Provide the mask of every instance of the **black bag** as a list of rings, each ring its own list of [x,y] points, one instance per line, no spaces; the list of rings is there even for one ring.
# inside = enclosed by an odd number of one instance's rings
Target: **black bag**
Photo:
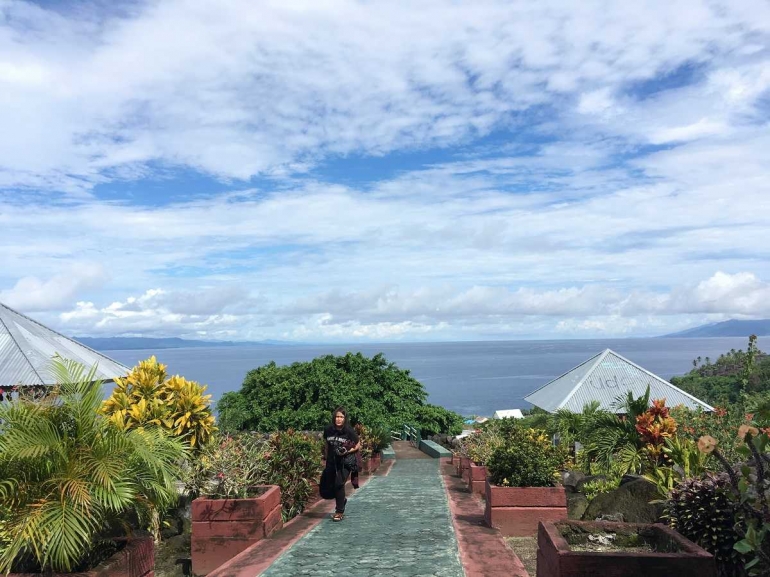
[[[337,474],[334,468],[327,466],[323,471],[319,483],[319,493],[322,499],[334,499],[335,497],[337,480]]]
[[[343,456],[343,464],[344,468],[351,472],[358,472],[358,465],[356,455],[355,453],[351,453]]]

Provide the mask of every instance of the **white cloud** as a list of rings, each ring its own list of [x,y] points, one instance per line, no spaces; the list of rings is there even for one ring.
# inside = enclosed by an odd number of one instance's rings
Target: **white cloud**
[[[196,338],[203,334],[213,338],[227,338],[235,334],[235,328],[244,321],[244,317],[223,311],[230,306],[237,306],[238,302],[215,302],[211,294],[219,292],[243,298],[243,292],[226,288],[222,291],[203,291],[199,293],[170,293],[160,289],[149,289],[138,297],[127,297],[124,302],[115,302],[101,307],[89,301],[78,302],[74,309],[59,314],[59,325],[70,334],[99,334],[114,335],[118,334],[164,336],[186,336]]]
[[[390,2],[210,3],[188,0],[48,10],[23,1],[0,3],[0,299],[26,311],[58,312],[70,332],[236,335],[240,338],[369,339],[565,334],[639,334],[667,332],[699,318],[765,314],[770,255],[760,242],[770,226],[766,100],[770,84],[770,6],[752,1],[623,4],[543,2]],[[197,170],[227,182],[265,175],[233,192],[187,193]],[[76,270],[84,260],[102,272],[91,276]],[[130,182],[129,191],[109,186],[114,179]]]
[[[767,6],[745,0],[716,5],[706,2],[628,4],[488,1],[461,3],[354,2],[346,0],[292,3],[229,1],[215,5],[194,0],[168,0],[111,12],[99,7],[57,12],[14,0],[2,4],[3,22],[0,28],[0,121],[4,128],[0,141],[1,182],[76,190],[113,176],[112,170],[155,162],[189,166],[221,177],[245,179],[259,173],[285,173],[329,155],[354,153],[380,154],[405,148],[446,145],[483,134],[510,120],[510,114],[581,92],[580,110],[605,114],[612,103],[609,95],[630,81],[647,80],[687,63],[727,58],[769,33]],[[725,72],[711,76],[711,86],[745,103],[761,94],[764,75]],[[742,57],[757,60],[757,51]]]
[[[139,334],[165,336],[178,335],[244,339],[285,338],[296,340],[422,340],[487,336],[493,338],[547,336],[647,336],[672,332],[672,327],[731,318],[757,318],[770,315],[770,284],[748,273],[728,274],[720,272],[702,281],[674,287],[670,290],[625,292],[610,284],[574,286],[555,290],[477,286],[464,290],[451,287],[404,290],[394,286],[367,291],[319,292],[296,301],[253,299],[238,291],[230,292],[233,297],[219,310],[204,313],[195,308],[216,292],[228,293],[228,287],[189,294],[150,289],[138,296],[100,306],[92,302],[78,302],[75,308],[59,315],[58,325],[71,334]]]
[[[12,288],[0,291],[0,301],[14,308],[28,312],[35,312],[57,310],[71,305],[74,299],[85,290],[102,287],[108,278],[102,265],[91,263],[79,263],[64,272],[44,281],[32,275],[20,278]]]

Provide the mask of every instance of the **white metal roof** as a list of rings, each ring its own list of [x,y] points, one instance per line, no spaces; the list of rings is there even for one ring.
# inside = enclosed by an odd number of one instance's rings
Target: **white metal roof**
[[[520,419],[525,417],[520,409],[512,409],[510,410],[499,410],[495,412],[493,418],[497,419],[508,418],[513,418]]]
[[[643,395],[649,385],[650,391],[650,400],[665,398],[667,406],[676,406],[681,404],[693,409],[699,407],[707,411],[714,411],[712,407],[639,366],[608,348],[593,357],[526,396],[525,400],[549,412],[564,408],[579,413],[587,403],[598,400],[601,408],[613,412],[619,412],[614,402],[619,395],[625,397],[629,390],[635,398]]]
[[[0,303],[0,388],[16,385],[48,385],[55,384],[49,372],[50,362],[57,353],[62,357],[82,363],[88,368],[98,364],[96,376],[99,380],[109,381],[117,377],[126,375],[130,369],[98,352],[50,329],[28,317]]]

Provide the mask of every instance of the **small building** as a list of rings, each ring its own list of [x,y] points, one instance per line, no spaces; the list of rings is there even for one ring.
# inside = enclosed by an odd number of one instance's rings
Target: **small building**
[[[524,399],[537,407],[552,413],[560,409],[567,409],[573,412],[581,412],[586,404],[598,400],[600,408],[615,413],[620,412],[616,404],[617,397],[625,397],[629,391],[636,398],[643,396],[649,386],[650,392],[650,400],[665,398],[667,406],[683,405],[691,409],[700,408],[705,411],[713,411],[713,407],[676,387],[667,381],[639,366],[610,349],[605,350],[529,394]]]
[[[509,410],[499,410],[494,413],[493,418],[495,419],[510,418],[521,419],[525,417],[520,409],[511,409]]]
[[[13,387],[29,387],[30,390],[43,388],[55,384],[55,379],[50,373],[50,363],[55,355],[81,363],[89,369],[97,364],[95,377],[106,382],[112,381],[116,377],[122,377],[129,373],[130,369],[108,357],[76,341],[52,330],[32,319],[0,303],[0,387],[6,396]]]

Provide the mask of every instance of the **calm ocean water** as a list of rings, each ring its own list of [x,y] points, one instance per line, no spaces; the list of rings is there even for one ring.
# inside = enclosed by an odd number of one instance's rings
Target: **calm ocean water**
[[[429,394],[429,401],[465,415],[491,415],[498,409],[529,408],[524,396],[606,348],[610,348],[648,370],[666,379],[689,372],[695,357],[715,359],[732,348],[745,350],[748,338],[665,339],[642,339],[421,343],[293,346],[287,345],[221,348],[195,348],[158,350],[104,351],[107,355],[129,366],[154,354],[167,365],[170,374],[178,374],[208,385],[215,401],[225,392],[239,389],[247,371],[274,360],[279,365],[309,360],[322,355],[359,351],[368,356],[381,352],[401,368],[410,370],[412,375],[422,382]]]

